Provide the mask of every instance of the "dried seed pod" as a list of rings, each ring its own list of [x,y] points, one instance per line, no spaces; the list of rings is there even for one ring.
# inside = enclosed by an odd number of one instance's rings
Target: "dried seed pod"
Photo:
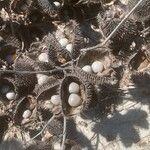
[[[50,100],[51,96],[56,95],[54,94],[58,94],[58,89],[60,82],[59,84],[58,80],[52,77],[53,78],[50,78],[48,82],[40,86],[37,86],[34,91],[35,95],[36,93],[37,100]]]
[[[92,91],[93,93],[92,85],[87,82],[83,81],[77,77],[73,75],[69,75],[67,76],[63,79],[63,80],[61,84],[60,90],[60,94],[62,102],[62,107],[64,114],[69,116],[70,115],[74,115],[80,113],[82,111],[86,110],[89,106],[92,99],[93,94]],[[69,91],[68,87],[69,88],[70,83],[71,83],[73,82],[77,83],[80,87],[80,91],[79,94],[81,98],[82,101],[80,106],[76,107],[71,107],[69,104],[68,100],[70,95]]]
[[[32,105],[35,100],[32,96],[26,96],[28,97],[24,97],[20,98],[20,99],[17,105],[16,106],[15,111],[14,109],[13,119],[14,123],[18,125],[19,125],[22,123],[22,119],[23,121],[25,114],[24,116],[24,112],[27,110],[29,110],[33,109],[33,105]]]
[[[111,83],[111,79],[107,77],[101,77],[94,74],[91,74],[84,71],[80,68],[79,67],[75,67],[77,68],[74,68],[74,72],[76,76],[84,81],[87,81],[93,85],[101,84],[100,85],[107,83]]]
[[[67,61],[70,61],[71,59],[71,57],[68,51],[62,48],[62,47],[55,37],[51,34],[48,34],[47,39],[45,42],[46,45],[48,49],[49,60],[51,60],[54,64],[58,66]]]
[[[135,19],[138,21],[142,21],[142,22],[147,20],[150,19],[150,1],[148,0],[144,0],[136,9],[133,13],[134,20]],[[139,0],[129,0],[128,5],[129,12],[136,4],[137,4]]]
[[[35,85],[37,82],[36,74],[31,74],[30,71],[35,71],[38,67],[34,61],[28,57],[26,56],[19,56],[21,57],[17,58],[15,63],[14,68],[16,71],[21,71],[18,73],[16,73],[15,76],[15,82],[16,80],[15,84],[18,89],[19,94],[23,94],[23,95],[27,93],[31,93],[33,90],[35,86]],[[24,74],[22,73],[21,72],[22,71],[26,71],[28,72],[29,70],[29,73]]]
[[[0,91],[0,96],[1,96],[4,103],[6,103],[9,101],[7,100],[12,100],[13,98],[13,100],[17,98],[17,94],[18,94],[15,84],[15,80],[11,77],[7,77],[6,75],[3,77],[4,76],[0,77],[0,86],[1,84]],[[13,90],[13,96],[11,93]],[[14,96],[15,93],[15,98]]]
[[[138,27],[135,21],[131,19],[129,19],[123,24],[122,25],[112,37],[111,40],[112,41],[111,45],[110,45],[114,52],[118,54],[118,51],[122,50],[120,49],[125,49],[127,51],[129,48],[132,42],[136,39],[139,34],[138,31]],[[103,18],[99,16],[100,22],[99,20],[99,25],[104,33],[106,37],[110,35],[111,33],[119,23],[120,22],[120,18],[116,18],[113,16],[112,15],[109,19],[109,16],[105,18],[104,16]]]
[[[70,22],[66,25],[65,29],[65,33],[67,37],[69,40],[69,41],[72,45],[72,50],[71,55],[73,59],[76,59],[80,54],[80,49],[84,47],[85,46],[83,34],[81,30],[81,28],[79,24],[74,20],[70,20]]]

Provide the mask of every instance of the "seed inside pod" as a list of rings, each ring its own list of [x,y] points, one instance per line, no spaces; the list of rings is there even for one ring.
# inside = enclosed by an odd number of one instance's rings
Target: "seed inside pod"
[[[73,45],[72,44],[68,44],[66,47],[67,50],[71,53],[72,53],[73,47]]]
[[[26,119],[30,117],[31,115],[31,111],[29,110],[25,110],[22,116],[25,120]]]
[[[47,75],[41,74],[37,74],[37,76],[38,84],[41,85],[47,82],[49,77]]]
[[[45,53],[41,53],[38,57],[39,61],[45,62],[49,62],[48,55]]]
[[[72,82],[71,84],[70,82],[69,89],[69,93],[79,93],[79,90],[80,88],[78,84],[74,82]]]
[[[70,106],[75,107],[79,106],[81,103],[81,99],[79,95],[77,94],[70,94],[69,99],[68,97],[68,102]]]
[[[91,66],[92,66],[92,69],[94,73],[102,72],[104,68],[103,63],[99,61],[94,61],[96,62],[93,62]]]
[[[59,40],[59,43],[62,45],[60,46],[66,47],[68,43],[68,39],[67,38],[63,38]]]
[[[61,4],[58,2],[56,1],[52,3],[58,8],[60,8]]]
[[[86,65],[81,69],[84,70],[85,72],[92,73],[92,69],[90,65]]]
[[[51,102],[55,105],[59,105],[61,101],[61,99],[59,95],[53,95],[51,98]]]
[[[0,88],[2,89],[0,90],[2,94],[5,94],[9,92],[10,91],[10,87],[8,85],[4,85]]]
[[[14,100],[16,97],[16,95],[14,91],[9,91],[11,92],[6,93],[6,98],[9,100]]]

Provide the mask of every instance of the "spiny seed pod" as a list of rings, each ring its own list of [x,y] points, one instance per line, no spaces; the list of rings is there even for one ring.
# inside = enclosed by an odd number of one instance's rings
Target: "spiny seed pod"
[[[79,58],[77,66],[81,68],[82,68],[86,65],[92,65],[93,62],[97,61],[104,62],[106,57],[108,57],[110,60],[109,52],[110,54],[110,50],[105,48],[100,48],[102,49],[92,51],[88,51],[88,53],[82,54],[83,55],[79,57],[81,58]],[[105,69],[107,67],[106,65]]]
[[[68,51],[62,48],[62,47],[55,37],[51,34],[48,34],[47,38],[45,42],[46,45],[48,49],[49,60],[51,60],[54,64],[58,66],[58,65],[62,64],[67,61],[70,61],[71,59],[71,57]]]
[[[74,67],[74,72],[76,76],[84,81],[87,81],[93,85],[98,84],[102,84],[100,85],[107,83],[111,83],[111,80],[107,77],[101,77],[94,74],[91,74],[84,71],[82,69],[78,67],[76,67],[75,69]]]
[[[8,77],[6,76],[4,77],[0,77],[0,86],[1,84],[0,91],[0,97],[2,97],[3,102],[6,103],[11,100],[13,100],[17,99],[17,90],[15,85],[15,81],[12,77]]]
[[[32,104],[34,104],[36,100],[31,96],[26,96],[28,97],[23,97],[19,99],[19,101],[16,106],[14,112],[13,116],[13,120],[15,124],[19,125],[23,122],[21,121],[27,117],[27,115],[28,115],[29,118],[31,115],[31,110],[35,109],[34,108],[34,105]],[[27,114],[26,116],[24,112],[28,110],[30,110],[30,114]]]
[[[142,21],[142,22],[147,20],[150,19],[150,1],[148,0],[144,0],[136,9],[133,13],[134,20],[135,19],[138,21]],[[129,0],[128,5],[128,9],[129,11],[140,1],[138,0]]]
[[[35,86],[35,85],[37,82],[36,74],[32,74],[28,73],[26,74],[22,74],[21,71],[35,71],[38,67],[33,60],[26,56],[19,56],[21,57],[17,58],[15,63],[14,68],[16,71],[20,71],[20,73],[16,73],[15,76],[15,81],[17,82],[15,82],[17,89],[18,87],[18,92],[21,94],[30,93],[32,92]]]
[[[73,46],[71,54],[72,58],[74,59],[78,57],[80,53],[80,49],[84,47],[85,46],[84,39],[81,29],[80,25],[74,20],[72,20],[66,25],[65,29],[65,33],[69,39],[69,41],[72,45]]]
[[[63,118],[55,118],[47,127],[48,131],[54,136],[60,137],[63,133]]]
[[[60,83],[56,79],[52,77],[52,78],[49,79],[47,83],[46,83],[41,86],[37,86],[34,91],[34,93],[36,93],[37,100],[50,100],[51,96],[56,95],[54,94],[58,94],[58,88]]]
[[[89,106],[92,99],[93,94],[92,91],[92,85],[90,83],[83,81],[79,78],[71,74],[71,75],[66,76],[63,80],[61,84],[60,90],[60,94],[62,102],[62,107],[64,114],[68,116],[70,115],[74,115],[80,113],[82,111],[86,110]],[[69,87],[70,83],[71,83],[73,82],[77,83],[80,87],[80,92],[77,94],[79,95],[81,99],[81,104],[80,102],[79,106],[75,107],[71,107],[69,104],[69,98],[70,94],[69,91]],[[72,103],[74,103],[73,101],[75,100],[73,100]]]
[[[129,47],[131,44],[135,39],[139,33],[138,34],[138,29],[137,25],[135,21],[131,19],[129,19],[123,24],[122,25],[112,37],[111,40],[112,41],[111,46],[113,50],[118,52],[119,51],[123,48],[124,49],[129,49]],[[120,21],[120,19],[118,18],[116,18],[112,16],[114,18],[110,18],[112,19],[106,17],[106,18],[104,17],[99,19],[103,19],[99,21],[99,25],[104,33],[104,34],[106,37],[110,35],[111,33],[119,23]]]

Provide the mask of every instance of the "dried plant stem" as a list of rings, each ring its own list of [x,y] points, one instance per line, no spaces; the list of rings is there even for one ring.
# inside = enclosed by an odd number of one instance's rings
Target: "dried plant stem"
[[[67,119],[64,115],[64,119],[63,132],[63,136],[61,148],[60,150],[65,150],[65,146],[66,134],[66,129]]]
[[[38,134],[31,138],[31,140],[33,140],[42,134],[49,124],[54,120],[55,116],[54,114],[48,121],[43,128]]]
[[[139,0],[139,1],[129,12],[121,21],[115,28],[107,38],[100,44],[99,44],[96,46],[84,49],[81,49],[81,51],[86,52],[87,51],[96,49],[104,46],[110,39],[118,30],[118,28],[119,30],[122,25],[134,11],[143,1],[144,0]]]

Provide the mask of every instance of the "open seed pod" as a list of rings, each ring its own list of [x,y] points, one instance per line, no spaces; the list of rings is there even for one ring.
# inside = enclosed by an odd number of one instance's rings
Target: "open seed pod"
[[[136,9],[133,13],[132,16],[133,14],[134,19],[136,19],[138,21],[145,21],[149,19],[150,19],[150,1],[148,0],[146,0],[142,2]],[[129,0],[128,5],[128,9],[129,11],[140,1],[138,0]]]
[[[135,53],[131,59],[130,58],[129,64],[129,68],[132,70],[142,71],[146,69],[149,65],[150,61],[148,56],[147,56],[145,51],[139,50],[136,54]]]
[[[45,41],[46,46],[48,50],[48,52],[49,60],[54,63],[54,65],[58,66],[64,63],[66,63],[66,62],[71,60],[71,57],[68,51],[63,48],[57,40],[52,34],[48,34],[48,35]]]
[[[69,40],[70,44],[72,44],[72,50],[69,50],[73,59],[76,59],[80,54],[80,49],[84,47],[85,46],[83,34],[80,26],[75,20],[70,20],[69,24],[68,22],[65,28],[65,33],[67,37]]]
[[[1,78],[0,76],[0,86],[1,84],[0,89],[0,96],[2,101],[7,104],[7,102],[11,101],[12,100],[16,100],[18,95],[18,94],[15,84],[15,80],[11,77],[9,77],[5,75],[4,74]]]
[[[55,112],[55,108],[59,108],[58,109],[60,108],[61,101],[60,103],[59,88],[59,84],[60,84],[58,80],[53,77],[50,77],[48,81],[44,84],[40,86],[37,86],[34,91],[35,95],[36,93],[36,98],[38,101],[39,105],[41,109],[48,110],[53,112],[53,109]]]
[[[113,74],[113,70],[111,66],[111,65],[113,62],[114,57],[111,53],[110,55],[110,49],[106,48],[100,48],[102,49],[92,51],[88,51],[88,52],[81,55],[78,61],[77,66],[81,68],[82,70],[88,74],[100,76],[103,77],[101,76],[106,76],[111,77],[112,72]]]
[[[20,125],[25,123],[25,121],[30,121],[28,120],[32,115],[32,111],[33,111],[35,107],[36,101],[32,96],[28,96],[24,97],[20,98],[20,99],[17,105],[16,106],[15,110],[14,111],[13,120],[15,124]]]
[[[21,56],[17,58],[14,65],[14,69],[17,71],[20,71],[19,73],[15,73],[15,82],[16,80],[15,84],[18,90],[19,94],[23,94],[23,95],[27,93],[31,93],[33,90],[35,86],[35,85],[37,82],[36,74],[31,74],[30,72],[35,71],[38,67],[35,62],[36,61],[34,61],[28,57],[26,56]],[[29,71],[29,73],[21,73],[21,71]]]
[[[63,113],[67,116],[74,115],[79,113],[87,109],[90,105],[91,102],[92,104],[93,92],[92,85],[88,82],[86,82],[76,76],[72,75],[67,75],[63,80],[61,84],[60,90],[60,94],[62,103],[62,107]],[[74,89],[74,85],[71,87],[70,87],[72,83],[75,84],[75,89],[77,84],[78,91],[73,92],[72,90]]]

